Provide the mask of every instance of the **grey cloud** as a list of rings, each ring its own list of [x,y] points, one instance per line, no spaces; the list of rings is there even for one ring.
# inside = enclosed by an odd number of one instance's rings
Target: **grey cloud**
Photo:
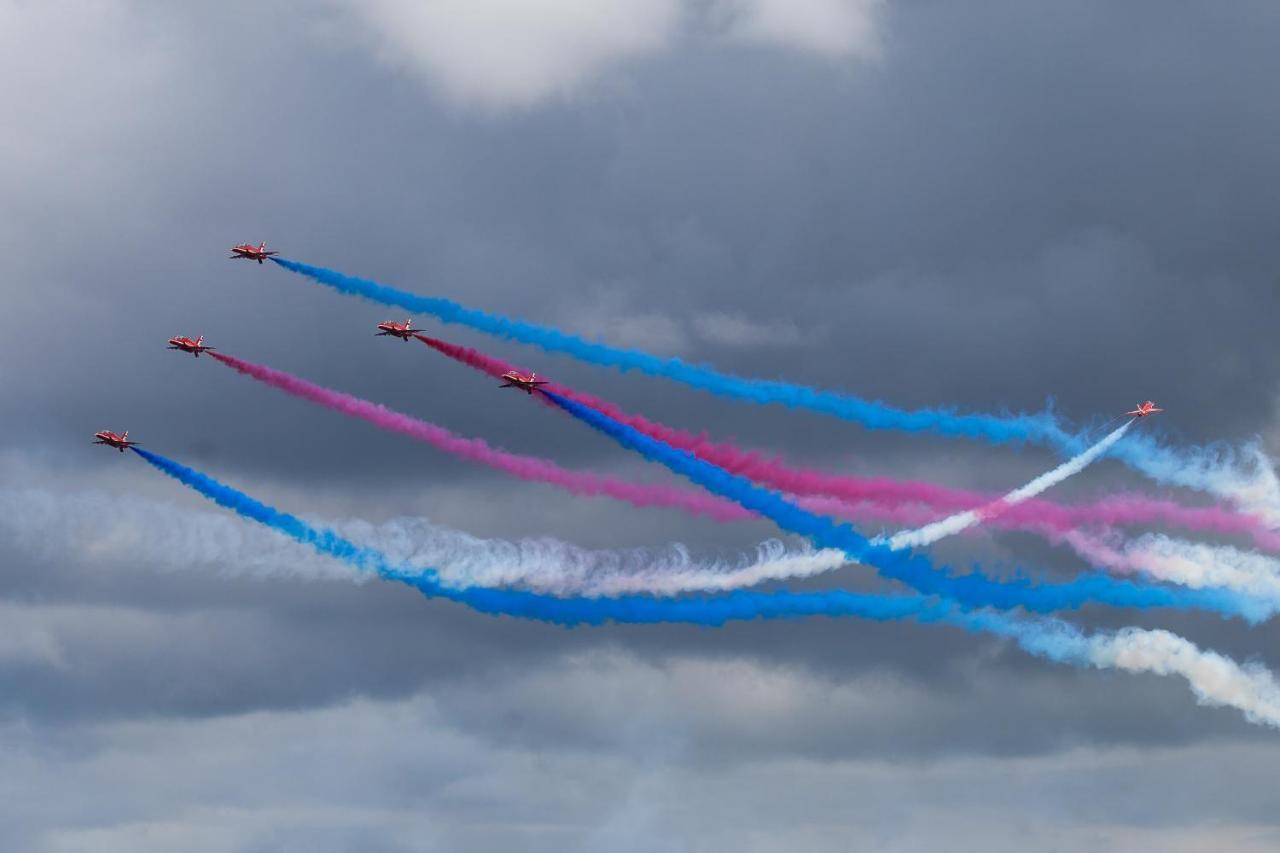
[[[1201,844],[1262,849],[1276,834],[1266,783],[1274,758],[1271,746],[1232,747],[1219,743],[1147,752],[1099,752],[1086,747],[1014,762],[985,758],[942,759],[925,763],[789,759],[707,770],[677,741],[662,747],[644,736],[602,756],[495,746],[458,729],[428,693],[391,703],[355,701],[324,709],[229,716],[205,720],[93,725],[72,733],[73,749],[54,755],[31,748],[33,728],[7,727],[2,735],[14,774],[4,786],[7,841],[28,849],[163,849],[179,842],[200,849],[423,849],[486,850],[516,844],[526,849],[772,849],[798,840],[811,850],[846,849],[851,842],[907,851],[935,848],[940,834],[979,841],[995,849],[1025,849],[1027,843],[1126,850],[1166,847],[1191,837]],[[1242,792],[1223,809],[1205,812],[1205,805],[1224,782]],[[178,763],[185,771],[173,777],[156,775],[153,768]]]

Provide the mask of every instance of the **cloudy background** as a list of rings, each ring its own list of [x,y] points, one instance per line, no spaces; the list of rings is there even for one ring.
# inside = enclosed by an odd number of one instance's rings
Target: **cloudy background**
[[[1271,3],[792,0],[284,0],[207,4],[130,0],[0,0],[0,292],[0,561],[0,848],[16,850],[708,851],[993,849],[1264,850],[1280,844],[1273,791],[1280,741],[1229,710],[1201,708],[1176,680],[1064,669],[947,628],[831,622],[563,630],[468,612],[389,584],[350,582],[339,569],[229,520],[137,461],[88,446],[92,431],[111,427],[308,518],[424,517],[482,536],[550,535],[595,548],[685,542],[704,555],[732,554],[774,534],[766,523],[723,525],[572,497],[475,467],[265,389],[215,364],[164,351],[167,336],[203,333],[221,348],[562,464],[662,482],[667,477],[562,417],[425,350],[370,335],[393,312],[343,298],[278,269],[225,261],[225,246],[263,238],[292,256],[631,346],[914,406],[945,403],[983,410],[1054,406],[1084,424],[1151,396],[1171,411],[1158,427],[1180,442],[1276,440],[1280,113],[1280,8]],[[444,333],[667,421],[838,470],[936,479],[965,487],[1008,488],[1052,464],[1048,453],[875,433],[816,415],[746,408],[651,378],[627,377],[449,329]],[[1209,617],[1087,609],[1085,624],[1165,626],[1233,656],[1279,666],[1275,632]],[[942,557],[1080,570],[1070,556],[1012,534],[945,542]],[[240,553],[277,555],[274,564],[215,560],[172,519],[239,537]],[[1082,498],[1118,486],[1160,491],[1114,463],[1102,463],[1058,493]],[[161,526],[173,549],[140,547]]]

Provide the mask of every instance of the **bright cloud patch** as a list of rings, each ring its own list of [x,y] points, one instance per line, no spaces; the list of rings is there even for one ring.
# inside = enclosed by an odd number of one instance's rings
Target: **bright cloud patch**
[[[674,36],[681,13],[681,0],[649,0],[639,3],[622,0],[339,0],[343,8],[374,37],[378,48],[388,61],[408,67],[454,98],[497,106],[523,105],[572,90],[609,65],[664,48]]]
[[[456,101],[496,108],[528,106],[551,97],[568,95],[618,63],[670,49],[684,32],[687,18],[708,14],[718,37],[743,43],[777,46],[834,57],[874,57],[878,51],[877,14],[882,0],[714,0],[708,5],[688,0],[357,0],[329,0],[369,41],[374,51],[387,63],[407,70]]]

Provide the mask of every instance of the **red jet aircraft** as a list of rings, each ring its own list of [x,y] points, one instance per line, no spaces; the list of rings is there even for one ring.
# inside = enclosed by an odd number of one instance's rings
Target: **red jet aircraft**
[[[123,453],[126,448],[135,446],[138,442],[132,442],[128,440],[128,431],[126,430],[122,436],[108,430],[96,432],[94,444],[100,444],[113,447]]]
[[[1127,415],[1139,418],[1163,412],[1165,409],[1158,408],[1153,401],[1149,400],[1138,405],[1136,409],[1126,413]]]
[[[378,331],[375,336],[394,336],[406,341],[422,330],[416,330],[412,328],[411,319],[408,319],[402,324],[391,321],[382,322],[377,325]]]
[[[196,357],[202,352],[214,349],[203,344],[203,335],[192,341],[189,337],[181,336],[176,336],[168,340],[168,348],[191,353]]]
[[[549,384],[544,380],[536,380],[536,373],[532,373],[526,376],[516,371],[511,371],[504,373],[501,378],[505,381],[500,388],[516,387],[526,391],[530,396],[538,386]]]
[[[260,265],[268,257],[279,253],[275,251],[267,251],[265,248],[265,242],[261,242],[256,248],[250,244],[241,244],[234,246],[231,250],[233,254],[228,258],[233,259],[244,258],[242,259],[256,260]]]

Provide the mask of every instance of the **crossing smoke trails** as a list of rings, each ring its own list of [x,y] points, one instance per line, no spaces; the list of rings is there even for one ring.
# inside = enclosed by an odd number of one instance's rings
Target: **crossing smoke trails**
[[[491,465],[526,479],[554,484],[576,494],[604,494],[626,500],[636,506],[673,506],[724,521],[756,517],[749,509],[710,497],[662,487],[648,486],[566,470],[546,460],[498,451],[479,440],[458,437],[441,428],[363,400],[310,383],[293,375],[221,353],[209,352],[210,356],[243,374],[294,395],[365,420],[383,428],[404,433],[452,453]],[[659,586],[670,592],[737,588],[767,580],[807,577],[848,564],[840,550],[824,549],[813,554],[767,560],[732,574],[694,569],[688,566],[658,583],[659,572],[649,572],[650,587],[639,584],[629,589],[652,592]],[[899,532],[886,541],[893,551],[930,544],[998,514],[1083,468],[1123,435],[1126,425],[1085,453],[979,511],[965,511],[915,530]],[[1082,556],[1118,571],[1135,571],[1136,564],[1153,577],[1180,582],[1187,572],[1163,571],[1168,561],[1140,560],[1077,534],[1055,537],[1070,544]],[[1258,602],[1245,608],[1251,619],[1268,617],[1273,609]],[[866,508],[839,504],[832,508],[856,517]],[[1254,588],[1230,583],[1222,586],[1252,592]],[[812,499],[803,499],[805,508],[816,512]],[[1197,589],[1211,586],[1198,582]],[[1236,573],[1223,576],[1235,580]],[[1210,588],[1205,595],[1218,594]]]
[[[1091,444],[1084,437],[1067,433],[1049,413],[996,415],[965,413],[939,408],[909,411],[850,395],[777,381],[744,379],[686,362],[592,342],[557,330],[469,308],[446,299],[417,295],[365,279],[279,257],[271,257],[276,264],[339,291],[466,326],[491,335],[537,346],[548,352],[560,352],[594,364],[660,376],[723,396],[759,404],[775,403],[791,408],[804,408],[862,424],[865,428],[935,433],[983,440],[995,444],[1030,442],[1050,446],[1063,455],[1075,456]],[[1112,449],[1112,455],[1160,482],[1205,490],[1266,514],[1270,523],[1280,526],[1280,483],[1265,456],[1254,446],[1240,454],[1223,447],[1173,449],[1159,444],[1149,436],[1138,435]]]
[[[382,554],[261,503],[193,469],[135,446],[132,450],[161,471],[240,516],[258,522],[318,551],[361,569],[414,586],[425,595],[456,601],[488,614],[502,614],[566,625],[596,625],[611,621],[634,623],[679,622],[716,626],[731,620],[786,618],[818,615],[890,621],[912,618],[925,623],[938,622],[1010,639],[1029,653],[1060,663],[1184,677],[1202,704],[1236,707],[1252,722],[1280,727],[1280,684],[1262,667],[1242,665],[1168,632],[1126,628],[1112,634],[1085,635],[1067,623],[1048,618],[1016,620],[1006,614],[964,611],[951,602],[917,596],[884,596],[835,591],[812,593],[738,591],[721,595],[679,599],[659,599],[636,595],[607,598],[561,598],[513,590],[468,588],[456,590],[444,586],[432,572],[414,574],[391,565]]]
[[[444,429],[372,403],[310,383],[292,375],[221,353],[209,352],[210,356],[243,374],[294,395],[365,420],[383,428],[407,434],[453,454],[485,463],[528,480],[547,482],[579,495],[604,494],[640,506],[670,506],[724,521],[755,517],[751,510],[710,497],[657,486],[649,486],[563,469],[549,461],[493,449],[483,441],[458,437]],[[1257,595],[1267,585],[1243,571],[1216,571],[1219,583],[1206,583],[1187,567],[1187,557],[1175,560],[1166,555],[1122,552],[1075,530],[1059,536],[1049,531],[1050,538],[1065,542],[1085,558],[1117,571],[1141,571],[1156,579],[1189,585],[1215,598],[1226,588],[1263,599],[1247,604],[1225,602],[1230,611],[1257,620],[1269,616],[1277,605],[1276,595]],[[733,589],[767,580],[808,577],[841,567],[849,562],[838,549],[826,548],[812,553],[764,559],[729,573],[668,564],[675,571],[666,577],[659,571],[648,572],[646,584],[635,579],[597,592],[637,591],[673,593],[692,590]],[[1030,497],[1085,467],[1125,433],[1127,423],[1087,452],[982,509],[963,512],[916,529],[896,533],[886,541],[892,550],[926,545],[981,522],[996,519]],[[869,508],[838,504],[829,508],[858,517]],[[821,501],[806,501],[804,509],[822,511]],[[1127,589],[1115,603],[1133,603]],[[1225,601],[1214,598],[1213,608],[1221,610]],[[1098,594],[1111,597],[1117,592],[1105,589]],[[1046,604],[1040,610],[1057,608]],[[1162,602],[1151,606],[1172,606]]]
[[[751,518],[751,514],[734,505],[705,495],[663,486],[636,484],[614,478],[565,469],[548,460],[498,450],[479,439],[459,437],[443,428],[356,397],[327,389],[281,371],[255,364],[219,352],[207,352],[209,356],[245,375],[290,394],[363,420],[381,428],[407,435],[456,456],[485,464],[525,480],[550,483],[577,495],[605,495],[641,507],[670,507],[723,521]]]
[[[865,517],[869,514],[886,521],[914,526],[938,520],[920,515],[919,504],[951,513],[979,508],[993,501],[993,496],[916,481],[843,476],[790,466],[776,459],[723,442],[715,442],[624,411],[612,403],[553,382],[545,388],[596,410],[656,440],[688,452],[720,468],[787,493],[808,496],[828,496],[839,500],[807,500],[805,507],[826,514]],[[1066,506],[1042,500],[1028,500],[1005,508],[998,516],[983,520],[989,526],[1036,531],[1057,541],[1082,526],[1162,525],[1221,534],[1247,536],[1260,547],[1280,552],[1280,536],[1257,516],[1216,507],[1190,507],[1141,495],[1121,494],[1080,506]],[[423,335],[415,335],[424,344],[454,360],[496,378],[516,367],[480,351]]]
[[[1115,572],[1141,572],[1155,579],[1198,588],[1223,587],[1260,599],[1253,612],[1256,619],[1271,615],[1278,604],[1270,581],[1260,577],[1258,567],[1269,563],[1265,557],[1246,558],[1243,552],[1206,546],[1190,556],[1184,550],[1178,560],[1144,547],[1122,551],[1107,544],[1108,531],[1090,535],[1079,530],[1081,522],[1104,522],[1106,526],[1162,521],[1220,532],[1247,533],[1273,546],[1276,537],[1254,517],[1213,507],[1197,508],[1135,496],[1118,496],[1080,507],[1066,507],[1034,499],[1035,495],[1083,469],[1123,437],[1133,424],[1129,421],[1088,450],[1020,488],[977,509],[967,509],[938,521],[922,516],[917,503],[970,505],[984,496],[921,483],[831,477],[822,473],[790,470],[781,463],[726,444],[717,444],[635,415],[631,415],[602,400],[550,383],[545,388],[621,422],[658,441],[673,439],[676,447],[712,464],[726,458],[739,472],[746,470],[775,485],[781,483],[799,490],[826,490],[864,498],[860,503],[811,495],[803,497],[802,507],[812,512],[848,518],[875,518],[918,527],[884,539],[894,549],[927,545],[979,523],[1034,532],[1055,543],[1067,544],[1086,560]],[[497,378],[514,367],[479,351],[418,334],[423,343],[447,356]],[[1193,561],[1211,556],[1207,566],[1198,568]],[[1248,568],[1223,568],[1247,563]],[[913,499],[911,506],[900,502]]]
[[[647,458],[660,463],[713,493],[769,518],[786,531],[809,539],[816,547],[842,549],[853,559],[873,566],[884,576],[900,581],[925,594],[946,597],[968,607],[1024,608],[1039,613],[1075,608],[1090,600],[1122,607],[1201,608],[1257,620],[1266,616],[1266,609],[1234,593],[1218,589],[1178,590],[1135,584],[1095,574],[1085,574],[1065,583],[1032,583],[1024,579],[997,581],[975,572],[964,576],[933,567],[923,555],[892,550],[886,543],[872,543],[847,524],[807,512],[776,493],[759,488],[747,480],[724,471],[689,454],[656,441],[588,407],[541,388],[542,393],[573,416]]]
[[[888,538],[887,543],[894,550],[926,546],[998,515],[1008,507],[1014,506],[1027,500],[1081,471],[1098,458],[1123,437],[1133,424],[1131,420],[1115,430],[1087,450],[986,506],[975,510],[967,510],[915,530],[901,532]]]

